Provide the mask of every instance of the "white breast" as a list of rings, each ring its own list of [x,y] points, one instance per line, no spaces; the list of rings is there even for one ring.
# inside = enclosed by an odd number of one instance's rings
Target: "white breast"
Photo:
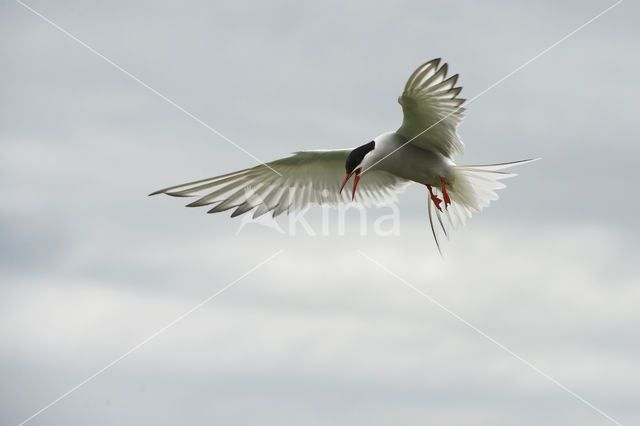
[[[366,155],[362,163],[363,171],[372,170],[384,170],[400,177],[424,184],[439,185],[441,176],[448,180],[453,178],[450,169],[454,164],[451,160],[436,152],[423,149],[415,146],[393,131],[374,138],[375,148]]]

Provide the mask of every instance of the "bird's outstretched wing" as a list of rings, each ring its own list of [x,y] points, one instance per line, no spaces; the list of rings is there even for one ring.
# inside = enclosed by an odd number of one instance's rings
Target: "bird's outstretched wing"
[[[448,64],[440,65],[440,59],[434,59],[422,65],[411,75],[406,84],[404,91],[397,101],[402,105],[404,117],[402,125],[396,132],[415,145],[428,150],[439,152],[449,158],[456,154],[462,154],[464,146],[457,133],[457,127],[463,118],[465,109],[461,107],[465,100],[456,97],[461,91],[462,87],[455,87],[459,75],[447,78]]]
[[[340,195],[339,190],[341,182],[345,174],[344,164],[351,150],[341,150],[305,151],[295,153],[291,156],[251,168],[224,175],[166,188],[149,195],[163,194],[179,197],[200,197],[187,206],[192,207],[215,205],[208,213],[219,212],[235,208],[231,216],[235,217],[255,209],[253,217],[257,217],[271,211],[274,218],[285,212],[301,211],[314,204],[329,205],[351,202],[351,191],[346,188]],[[364,205],[382,205],[396,201],[396,195],[410,182],[385,171],[371,171],[363,174],[358,185],[355,200]]]

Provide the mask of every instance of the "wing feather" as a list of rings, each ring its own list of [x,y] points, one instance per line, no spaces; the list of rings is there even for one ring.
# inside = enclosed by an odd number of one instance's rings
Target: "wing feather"
[[[457,127],[463,118],[465,109],[461,107],[465,100],[457,97],[462,87],[454,87],[458,79],[458,74],[445,78],[449,67],[446,63],[440,66],[440,59],[434,59],[419,67],[411,76],[407,82],[404,91],[398,100],[403,109],[403,122],[397,133],[404,137],[413,144],[427,150],[438,152],[450,158],[456,154],[463,154],[464,146],[457,133]]]
[[[255,209],[253,214],[254,218],[269,212],[275,217],[285,212],[289,213],[304,210],[310,206],[319,204],[332,205],[351,202],[351,189],[346,187],[342,194],[338,193],[344,173],[344,164],[351,149],[343,150],[305,151],[295,153],[291,156],[251,168],[207,179],[200,180],[163,189],[149,195],[154,195],[162,193],[177,197],[198,197],[188,207],[196,207],[214,205],[208,212],[213,213],[234,209],[230,216],[236,217]],[[365,172],[361,177],[356,196],[355,201],[366,206],[387,204],[396,200],[396,196],[409,182],[390,173],[378,170]],[[280,175],[274,173],[271,169],[276,170]]]

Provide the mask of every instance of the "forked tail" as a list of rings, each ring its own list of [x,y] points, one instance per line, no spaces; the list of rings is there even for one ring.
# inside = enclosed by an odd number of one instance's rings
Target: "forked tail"
[[[466,220],[489,205],[491,201],[499,198],[495,191],[507,186],[499,180],[515,176],[517,174],[501,171],[510,167],[535,161],[538,159],[531,159],[516,162],[488,165],[466,166],[453,166],[453,179],[445,184],[451,203],[446,210],[440,211],[435,205],[433,201],[429,199],[429,218],[432,231],[438,249],[442,254],[439,241],[439,235],[444,234],[448,239],[450,231],[465,224]],[[442,188],[432,188],[441,196]],[[437,223],[434,225],[434,216]]]

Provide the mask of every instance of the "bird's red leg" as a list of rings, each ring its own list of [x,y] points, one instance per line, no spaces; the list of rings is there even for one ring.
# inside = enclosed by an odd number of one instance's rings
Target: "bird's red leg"
[[[445,178],[441,176],[440,178],[441,182],[441,185],[445,207],[446,209],[451,203],[451,201],[449,196],[446,190],[445,182]]]
[[[431,185],[426,185],[429,191],[431,200],[433,201],[437,209],[441,211],[442,212],[440,205],[442,201],[442,200],[439,199],[433,192]]]

